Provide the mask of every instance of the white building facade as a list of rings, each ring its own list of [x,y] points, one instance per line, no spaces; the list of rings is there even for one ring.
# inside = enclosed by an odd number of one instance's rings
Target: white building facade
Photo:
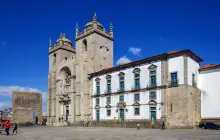
[[[201,117],[203,120],[207,120],[212,121],[220,120],[220,107],[219,109],[220,103],[219,101],[220,97],[220,65],[206,65],[200,69],[199,79],[198,86],[201,90]]]
[[[193,102],[194,98],[200,101],[200,95],[198,91],[197,84],[200,66],[199,63],[203,60],[188,49],[183,51],[177,51],[163,54],[151,57],[126,64],[114,67],[90,74],[90,77],[92,81],[92,90],[93,94],[92,99],[92,119],[95,120],[147,120],[161,120],[161,118],[165,118],[168,122],[171,120],[169,125],[175,125],[175,121],[183,124],[191,122],[196,123],[200,120],[200,106],[194,103],[192,105],[186,106],[185,100],[189,103]],[[187,119],[186,119],[181,116],[187,116]],[[182,93],[183,89],[186,93]],[[192,94],[192,98],[188,95]],[[183,95],[184,97],[184,101],[182,101]]]

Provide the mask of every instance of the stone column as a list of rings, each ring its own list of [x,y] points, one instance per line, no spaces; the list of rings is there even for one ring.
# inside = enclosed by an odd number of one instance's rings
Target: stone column
[[[162,60],[161,63],[161,85],[163,86],[168,84],[168,61],[166,60]],[[161,92],[161,102],[163,102],[163,105],[161,107],[161,113],[162,117],[166,117],[167,116],[166,109],[167,108],[166,105],[167,104],[166,99],[167,95],[166,97],[166,89],[162,89]]]

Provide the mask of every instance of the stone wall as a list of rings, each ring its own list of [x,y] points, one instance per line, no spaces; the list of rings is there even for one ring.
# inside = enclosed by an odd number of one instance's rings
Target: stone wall
[[[185,85],[179,85],[178,87],[174,87],[170,88],[167,89],[167,103],[166,101],[167,113],[166,119],[167,127],[170,128],[192,128],[196,126],[200,122],[201,118],[201,105],[200,101],[201,97],[200,94],[200,90],[194,87]]]
[[[141,125],[140,126],[140,128],[161,128],[162,124],[162,122],[160,121],[156,121],[152,122],[151,120],[138,120],[122,121],[113,120],[109,120],[107,121],[91,121],[89,126],[104,127],[113,127],[130,128],[137,128],[137,124]],[[82,121],[81,124],[78,125],[81,125],[84,123]]]
[[[12,121],[13,123],[26,122],[34,122],[33,116],[33,112],[36,112],[36,116],[40,119],[37,119],[40,121],[42,114],[42,95],[41,93],[25,92],[13,92],[12,99]]]

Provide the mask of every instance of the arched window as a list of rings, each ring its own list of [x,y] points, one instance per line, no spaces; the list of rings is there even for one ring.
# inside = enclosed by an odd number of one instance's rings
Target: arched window
[[[83,41],[83,51],[87,51],[87,40],[85,38]]]
[[[56,54],[54,54],[53,57],[53,65],[57,64],[56,63]]]

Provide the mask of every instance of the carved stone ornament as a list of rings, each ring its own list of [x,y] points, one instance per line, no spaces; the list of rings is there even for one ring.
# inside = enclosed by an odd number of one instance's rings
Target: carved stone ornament
[[[100,107],[101,106],[97,105],[93,108],[98,109],[100,109]]]
[[[111,105],[106,105],[105,108],[111,108]]]
[[[136,102],[131,106],[140,106],[140,103]]]
[[[59,98],[59,102],[69,102],[71,100],[68,94],[62,94],[61,98],[60,96]]]
[[[133,71],[133,73],[140,73],[141,70],[139,68],[135,68]]]
[[[153,64],[149,66],[148,69],[153,70],[151,69],[156,69],[157,67],[157,66]]]
[[[67,73],[65,73],[65,83],[66,85],[70,85],[71,83],[71,75]]]
[[[124,109],[126,107],[126,103],[124,102],[119,102],[117,105],[118,108],[120,109]]]
[[[158,103],[154,100],[151,100],[151,102],[150,100],[148,104],[151,105],[156,105]]]

